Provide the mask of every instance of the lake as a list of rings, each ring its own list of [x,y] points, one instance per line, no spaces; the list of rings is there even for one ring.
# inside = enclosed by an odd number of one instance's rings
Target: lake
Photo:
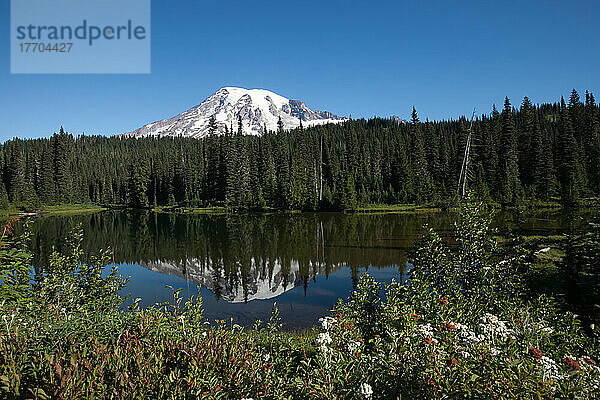
[[[198,294],[202,296],[206,317],[211,321],[218,319],[232,320],[241,325],[251,325],[258,319],[267,321],[276,302],[287,330],[311,326],[341,298],[349,296],[362,273],[367,272],[383,283],[403,278],[407,265],[407,252],[424,232],[423,227],[427,223],[449,241],[456,214],[451,212],[392,214],[296,213],[211,215],[195,214],[172,214],[126,211],[107,211],[88,215],[49,216],[36,219],[32,225],[32,246],[35,254],[34,265],[45,264],[53,247],[63,249],[69,231],[79,223],[84,228],[84,251],[90,255],[108,247],[114,251],[113,261],[122,275],[131,278],[123,293],[130,298],[142,298],[140,305],[145,307],[172,299],[170,286],[181,289],[184,297]],[[499,213],[494,221],[498,228],[516,230],[523,234],[548,235],[564,231],[572,217],[560,211]]]

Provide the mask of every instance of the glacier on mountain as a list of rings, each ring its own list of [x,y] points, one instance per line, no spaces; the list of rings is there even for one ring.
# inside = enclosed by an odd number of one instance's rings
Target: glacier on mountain
[[[267,90],[261,89],[247,89],[236,87],[226,87],[219,90],[198,105],[174,117],[149,124],[134,131],[122,134],[126,136],[144,137],[149,136],[178,136],[198,138],[204,137],[210,134],[210,119],[214,116],[216,123],[216,134],[225,134],[226,127],[237,132],[239,116],[242,120],[243,135],[261,135],[266,127],[269,131],[275,131],[280,117],[286,130],[297,128],[302,123],[306,127],[323,124],[343,122],[345,119],[326,111],[310,110],[301,100],[291,100]]]

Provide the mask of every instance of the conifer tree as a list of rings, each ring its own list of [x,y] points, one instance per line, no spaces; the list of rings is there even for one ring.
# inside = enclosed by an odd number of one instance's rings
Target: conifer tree
[[[211,115],[210,119],[209,117],[209,135],[215,135],[217,132],[217,127],[216,120],[214,115]]]
[[[271,136],[265,125],[263,129],[263,134],[260,140],[260,169],[261,167],[260,176],[261,187],[263,190],[263,195],[268,206],[274,207],[276,204],[276,200],[275,196],[277,187],[275,163],[272,149]]]
[[[150,184],[150,174],[148,162],[142,160],[137,163],[131,165],[129,180],[128,191],[130,206],[137,208],[147,208],[149,204],[147,193],[149,182]]]
[[[534,148],[535,144],[541,146],[541,139],[538,134],[542,135],[540,131],[536,132],[535,127],[536,112],[528,97],[524,97],[523,101],[521,105],[520,116],[521,121],[518,133],[518,156],[519,174],[522,185],[531,190],[534,183],[533,175],[535,172],[534,163],[536,159],[530,156],[535,152],[541,150],[541,147]],[[534,143],[537,139],[539,141]]]
[[[521,186],[519,178],[517,144],[513,111],[508,97],[506,97],[502,114],[502,129],[500,145],[500,157],[499,168],[500,200],[503,205],[513,205],[519,202],[521,194]]]
[[[59,133],[54,135],[52,139],[53,144],[54,166],[54,173],[56,185],[56,193],[59,202],[68,203],[71,201],[71,176],[69,172],[70,158],[70,146],[73,140],[72,136],[66,133],[61,125]]]
[[[23,153],[21,141],[17,140],[12,144],[8,164],[8,197],[11,202],[22,202],[25,188],[25,169]]]
[[[290,192],[289,159],[288,135],[285,131],[282,121],[280,117],[278,121],[277,142],[277,158],[277,183],[279,195],[278,202],[278,206],[282,208],[287,208],[289,203],[287,194]]]
[[[593,193],[597,195],[600,194],[600,124],[598,111],[593,94],[586,91],[586,98],[585,113],[586,135],[585,139],[587,151],[586,155],[587,169],[589,173],[590,185]]]
[[[585,127],[584,106],[581,102],[580,97],[577,91],[573,89],[570,96],[568,106],[568,110],[571,122],[573,129],[574,136],[577,143],[584,143],[583,138],[586,132]]]
[[[55,201],[55,186],[53,170],[53,160],[52,153],[48,146],[44,146],[41,157],[40,172],[40,178],[37,192],[39,193],[40,200],[45,204],[53,204]]]
[[[293,209],[301,209],[305,208],[308,199],[307,184],[307,166],[305,142],[303,135],[296,135],[296,139],[295,150],[292,158],[290,171],[289,204]]]
[[[405,143],[401,133],[399,131],[395,136],[393,151],[391,182],[392,187],[394,191],[394,201],[401,203],[405,203],[410,201],[414,198],[413,183],[413,175],[409,160],[406,151]]]
[[[483,137],[486,157],[486,181],[491,193],[493,193],[496,199],[500,199],[500,191],[501,187],[499,178],[500,174],[500,156],[499,152],[500,148],[500,141],[502,134],[502,118],[500,114],[497,110],[494,103],[492,110],[492,113],[488,125],[487,134]]]
[[[561,98],[561,107],[559,117],[559,128],[557,141],[558,149],[557,165],[560,187],[561,198],[564,204],[573,205],[578,199],[577,174],[577,143],[575,139],[569,112],[565,104],[564,98]]]
[[[411,124],[411,154],[414,179],[414,189],[415,199],[417,203],[428,202],[431,198],[433,185],[428,170],[428,165],[424,148],[424,140],[420,122],[415,108],[413,106]]]
[[[238,202],[243,208],[249,204],[250,186],[250,162],[245,137],[243,137],[243,128],[241,116],[239,116],[238,119],[238,165],[238,175],[239,193]]]

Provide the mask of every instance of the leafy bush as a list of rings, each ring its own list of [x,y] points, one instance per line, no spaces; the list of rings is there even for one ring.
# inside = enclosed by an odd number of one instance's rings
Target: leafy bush
[[[413,267],[408,284],[393,282],[385,287],[385,298],[380,297],[381,285],[368,277],[363,277],[357,290],[349,300],[338,304],[338,317],[329,333],[334,347],[341,348],[360,339],[365,343],[364,349],[369,369],[364,372],[378,397],[394,399],[399,395],[420,398],[580,398],[585,399],[599,396],[600,370],[596,365],[598,351],[595,341],[584,334],[574,314],[560,312],[553,300],[542,296],[534,299],[525,298],[528,292],[521,278],[528,256],[524,249],[511,249],[509,256],[495,244],[490,226],[491,215],[480,202],[470,201],[463,204],[456,228],[456,247],[447,246],[431,229],[422,240],[412,258]],[[345,365],[349,356],[336,364]]]

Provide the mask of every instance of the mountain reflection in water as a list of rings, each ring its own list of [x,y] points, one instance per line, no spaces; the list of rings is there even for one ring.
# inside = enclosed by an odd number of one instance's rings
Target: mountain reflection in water
[[[203,215],[153,213],[149,212],[109,211],[87,215],[46,217],[36,220],[32,227],[32,244],[35,256],[34,265],[46,264],[53,245],[59,250],[65,246],[65,238],[73,227],[80,223],[84,231],[83,248],[86,254],[93,254],[102,249],[112,248],[115,262],[124,276],[130,276],[130,281],[124,292],[132,298],[142,298],[141,305],[146,306],[169,300],[173,295],[166,285],[183,289],[182,294],[186,297],[200,293],[203,298],[205,313],[209,320],[233,318],[238,324],[249,325],[257,319],[268,320],[274,301],[278,304],[283,320],[288,328],[298,328],[311,325],[340,299],[350,295],[361,274],[367,270],[378,280],[401,279],[406,263],[406,252],[423,233],[423,225],[428,224],[448,237],[456,216],[452,213],[395,214],[355,214],[333,213]],[[554,229],[561,224],[555,216],[530,217],[525,223],[517,218],[503,217],[503,226],[513,223],[522,226],[533,226],[537,231]]]

